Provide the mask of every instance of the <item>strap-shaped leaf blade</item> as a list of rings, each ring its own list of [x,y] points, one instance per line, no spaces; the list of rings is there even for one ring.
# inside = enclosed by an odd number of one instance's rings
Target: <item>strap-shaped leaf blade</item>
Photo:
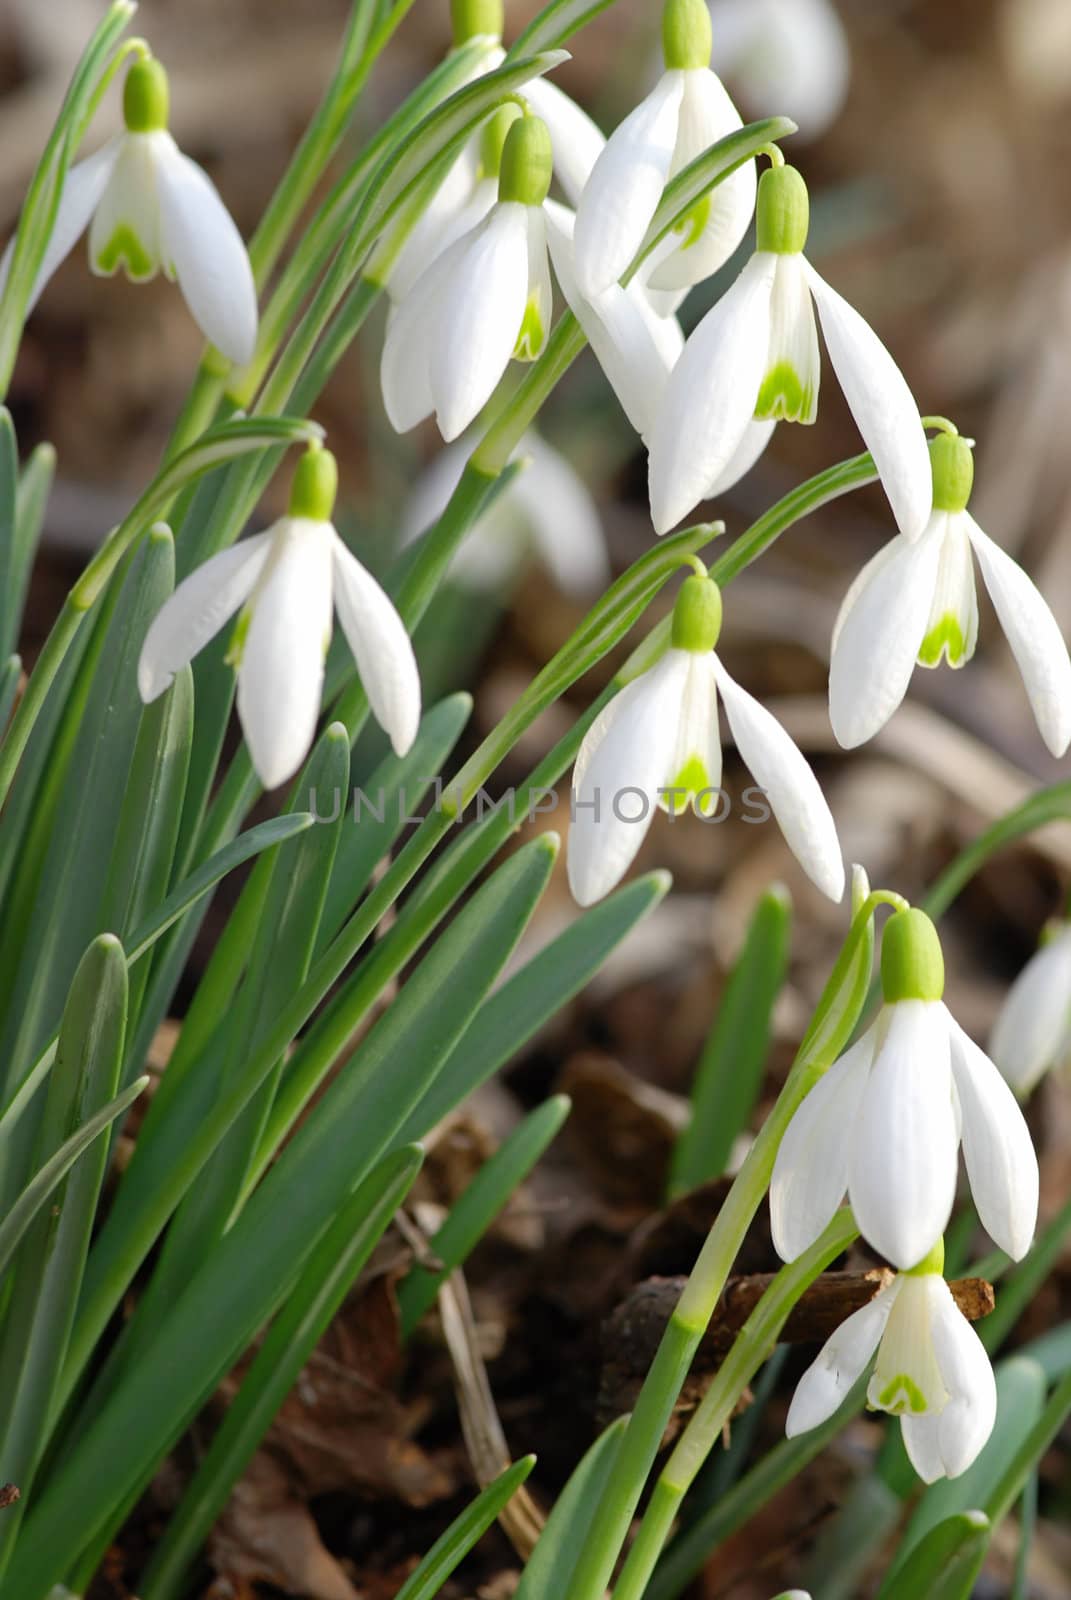
[[[447,1579],[496,1519],[530,1473],[536,1458],[530,1455],[513,1464],[483,1491],[430,1549],[398,1593],[397,1600],[430,1600],[438,1594]]]

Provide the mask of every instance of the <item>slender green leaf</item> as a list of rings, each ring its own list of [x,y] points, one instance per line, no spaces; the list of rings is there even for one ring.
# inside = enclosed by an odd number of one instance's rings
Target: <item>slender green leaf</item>
[[[786,890],[777,885],[762,897],[751,921],[745,943],[728,982],[701,1057],[693,1086],[691,1120],[675,1144],[670,1171],[670,1194],[678,1194],[724,1173],[735,1138],[746,1130],[760,1092],[769,1044],[772,1010],[786,973],[791,925],[791,904]]]
[[[452,1271],[462,1264],[553,1141],[569,1113],[571,1103],[567,1096],[556,1095],[527,1116],[486,1162],[454,1204],[446,1219],[429,1242],[430,1254],[441,1264],[433,1270],[417,1264],[399,1286],[398,1297],[403,1337],[409,1337],[417,1323],[434,1302],[440,1287]]]
[[[991,857],[1010,844],[1050,823],[1071,816],[1071,782],[1063,782],[1037,792],[998,820],[967,845],[939,877],[921,904],[935,920],[943,915],[966,885]]]
[[[0,733],[6,726],[17,697],[21,681],[22,667],[21,656],[12,653],[0,667]]]
[[[398,1593],[397,1600],[432,1600],[455,1569],[496,1519],[531,1471],[536,1459],[530,1454],[513,1465],[483,1491],[431,1548]]]
[[[16,548],[17,496],[19,475],[16,433],[7,407],[0,407],[0,655],[10,655],[19,640],[13,592],[15,588],[18,560]]]
[[[1057,1383],[1071,1368],[1071,1322],[1065,1322],[1058,1327],[1022,1346],[1018,1353],[1035,1362],[1042,1368],[1049,1383]]]
[[[568,1594],[572,1572],[590,1526],[594,1510],[601,1497],[627,1421],[622,1416],[604,1430],[579,1463],[552,1509],[534,1550],[525,1567],[513,1600],[559,1600]]]
[[[984,1509],[995,1527],[1011,1509],[1022,1493],[1028,1478],[1035,1469],[1071,1414],[1071,1371],[1063,1376],[1050,1396],[1043,1412],[1009,1461],[1004,1464],[1004,1471],[986,1499]]]
[[[915,1548],[911,1556],[881,1588],[878,1600],[945,1600],[969,1600],[976,1579],[984,1563],[991,1533],[990,1520],[981,1510],[973,1509],[958,1513],[933,1527]]]

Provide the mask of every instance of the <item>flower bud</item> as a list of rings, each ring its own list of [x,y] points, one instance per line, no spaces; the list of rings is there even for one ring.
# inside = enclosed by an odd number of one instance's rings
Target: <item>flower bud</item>
[[[884,999],[889,1004],[907,1000],[940,1001],[944,986],[944,961],[939,938],[933,922],[923,911],[914,908],[891,915],[882,935],[881,974]]]
[[[671,642],[673,647],[699,654],[707,654],[715,649],[721,629],[723,608],[719,587],[709,578],[695,575],[687,578],[681,588],[675,604],[672,619]]]
[[[503,0],[451,0],[451,14],[454,48],[459,47],[475,37],[488,37],[500,41],[503,29],[504,17]]]
[[[709,67],[712,47],[712,31],[710,13],[704,0],[667,0],[663,12],[663,51],[666,70],[691,70]]]
[[[133,133],[150,133],[167,129],[169,114],[169,89],[167,73],[161,63],[153,57],[135,62],[127,73],[123,90],[123,113],[126,129]]]
[[[959,435],[942,432],[929,443],[933,482],[933,504],[935,511],[960,512],[967,507],[973,485],[974,469],[973,454],[970,444]]]
[[[763,174],[758,185],[757,212],[757,250],[779,254],[797,254],[803,251],[807,240],[809,224],[809,197],[806,184],[798,169],[785,165],[769,167]]]
[[[336,459],[331,452],[317,445],[312,445],[301,456],[292,481],[289,505],[289,516],[320,522],[331,522],[337,492],[338,476]]]
[[[546,198],[550,185],[553,168],[552,146],[546,125],[540,118],[528,115],[518,119],[508,128],[502,150],[499,173],[499,201],[516,202],[531,206],[540,206]]]
[[[516,101],[508,101],[499,107],[484,125],[481,133],[479,173],[481,178],[495,178],[499,176],[504,145],[511,126],[524,115],[522,109]]]

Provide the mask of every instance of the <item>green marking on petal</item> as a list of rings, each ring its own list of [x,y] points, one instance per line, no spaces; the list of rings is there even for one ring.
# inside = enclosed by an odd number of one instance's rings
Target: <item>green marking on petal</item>
[[[712,197],[708,193],[695,203],[674,226],[674,232],[683,235],[679,249],[683,251],[695,246],[701,239],[710,219],[712,207]]]
[[[755,420],[782,420],[812,424],[817,414],[817,397],[813,386],[805,386],[796,370],[786,361],[781,361],[768,371],[760,390],[754,413]]]
[[[967,643],[958,618],[955,613],[949,612],[944,615],[925,637],[919,650],[918,661],[923,666],[933,668],[938,666],[944,653],[952,669],[963,666],[967,659]]]
[[[247,637],[252,618],[252,607],[246,604],[240,612],[231,637],[224,660],[226,665],[232,666],[236,672],[241,664]]]
[[[665,797],[667,809],[674,815],[680,814],[686,810],[693,797],[710,786],[710,777],[705,763],[699,755],[692,755],[686,761],[672,781],[665,786],[667,792]]]
[[[533,296],[528,300],[517,341],[513,351],[514,358],[523,361],[533,361],[540,355],[546,342],[546,330],[540,311],[538,300]]]
[[[105,275],[113,275],[122,264],[129,278],[140,281],[151,279],[156,273],[157,263],[129,224],[124,223],[117,227],[104,247],[96,254],[94,265],[97,271]]]
[[[906,1374],[898,1374],[879,1392],[878,1399],[881,1408],[894,1415],[902,1415],[906,1410],[916,1415],[926,1413],[929,1408],[925,1396],[911,1377]]]

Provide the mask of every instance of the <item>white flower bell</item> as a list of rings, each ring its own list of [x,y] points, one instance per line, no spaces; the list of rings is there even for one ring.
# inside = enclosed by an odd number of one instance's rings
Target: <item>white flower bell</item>
[[[256,772],[267,789],[293,776],[311,747],[320,710],[325,656],[331,637],[333,604],[352,652],[372,711],[398,754],[405,754],[415,738],[420,716],[420,683],[411,643],[398,613],[379,585],[349,551],[331,523],[337,483],[336,461],[328,451],[313,446],[302,458],[295,473],[288,514],[266,531],[215,555],[181,583],[150,625],[139,660],[138,683],[142,700],[151,703],[239,609],[241,615],[228,659],[237,667],[237,709]]]
[[[939,1242],[920,1264],[905,1271],[835,1330],[798,1384],[786,1420],[786,1433],[790,1438],[817,1427],[834,1414],[877,1351],[876,1364],[867,1389],[867,1405],[899,1417],[906,1451],[916,1472],[927,1483],[959,1476],[971,1465],[991,1435],[996,1416],[996,1387],[990,1360],[980,1339],[957,1305],[943,1276],[943,1243]]]
[[[912,545],[902,535],[893,539],[862,570],[845,596],[833,633],[829,693],[832,726],[839,742],[850,749],[870,738],[884,725],[903,700],[915,666],[937,667],[944,658],[954,669],[967,664],[974,652],[979,622],[972,557],[977,559],[985,584],[1018,665],[1042,738],[1055,757],[1063,754],[1071,740],[1071,659],[1056,620],[1027,573],[983,532],[966,509],[973,481],[973,458],[969,442],[956,434],[942,433],[930,443],[934,510],[921,539]]]
[[[551,318],[552,294],[543,209],[551,177],[552,157],[548,128],[538,117],[521,115],[508,127],[502,151],[497,200],[483,221],[453,242],[422,274],[388,323],[381,366],[382,395],[391,425],[403,433],[434,412],[444,439],[453,440],[474,420],[500,382],[511,357],[533,361],[544,348]]]
[[[850,84],[851,62],[847,37],[832,0],[712,0],[714,68],[732,81],[753,116],[787,115],[799,124],[801,140],[812,139],[825,132],[842,110]]]
[[[969,1183],[981,1222],[998,1246],[1018,1260],[1029,1250],[1036,1222],[1039,1184],[1037,1160],[1022,1113],[997,1068],[956,1023],[943,1003],[944,963],[936,930],[923,912],[914,909],[893,914],[883,932],[881,966],[884,1004],[874,1024],[824,1075],[797,1108],[779,1147],[769,1192],[773,1242],[784,1261],[794,1260],[818,1238],[847,1194],[859,1228],[871,1246],[897,1267],[906,1269],[922,1259],[945,1230],[955,1197],[958,1146],[962,1143]]]
[[[162,269],[168,278],[177,280],[189,309],[207,339],[235,364],[246,364],[253,355],[257,330],[257,292],[243,240],[211,181],[200,167],[181,152],[167,128],[169,105],[167,74],[159,62],[151,58],[132,65],[124,83],[123,106],[126,131],[67,172],[52,232],[30,300],[31,309],[55,271],[88,226],[90,267],[96,274],[110,276],[122,267],[130,280],[147,281]],[[13,247],[9,245],[0,269],[0,281],[6,276]]]
[[[924,532],[932,507],[931,477],[925,436],[917,408],[901,372],[865,320],[827,284],[802,255],[809,224],[809,201],[805,183],[796,169],[782,165],[766,170],[759,185],[756,251],[733,285],[693,331],[668,383],[650,446],[650,493],[653,522],[659,534],[669,530],[718,485],[724,489],[732,481],[731,464],[750,466],[775,420],[812,423],[817,415],[820,363],[814,306],[818,313],[832,365],[866,445],[873,456],[901,532],[912,541]]]
[[[844,885],[844,865],[833,819],[811,767],[775,719],[731,678],[714,652],[720,631],[722,608],[718,586],[709,578],[692,576],[683,585],[673,615],[672,645],[659,662],[617,694],[587,731],[574,767],[572,818],[566,859],[572,893],[581,906],[595,903],[617,884],[638,852],[656,809],[680,813],[691,803],[699,816],[717,810],[722,763],[716,704],[720,693],[739,753],[763,792],[788,844],[808,876],[833,900],[840,900]]]
[[[594,166],[577,208],[576,259],[578,281],[585,295],[592,299],[618,281],[639,249],[668,181],[717,141],[742,127],[741,119],[721,83],[710,69],[711,37],[710,18],[704,0],[667,0],[663,14],[663,50],[666,69],[654,91],[616,128]],[[711,275],[731,257],[747,231],[755,205],[756,177],[754,161],[748,161],[699,202],[656,251],[658,260],[647,281],[656,290],[684,289]]]
[[[1071,924],[1061,921],[1052,923],[1039,947],[1012,984],[989,1039],[991,1057],[1016,1094],[1025,1097],[1048,1070],[1066,1068],[1071,1061]]]

